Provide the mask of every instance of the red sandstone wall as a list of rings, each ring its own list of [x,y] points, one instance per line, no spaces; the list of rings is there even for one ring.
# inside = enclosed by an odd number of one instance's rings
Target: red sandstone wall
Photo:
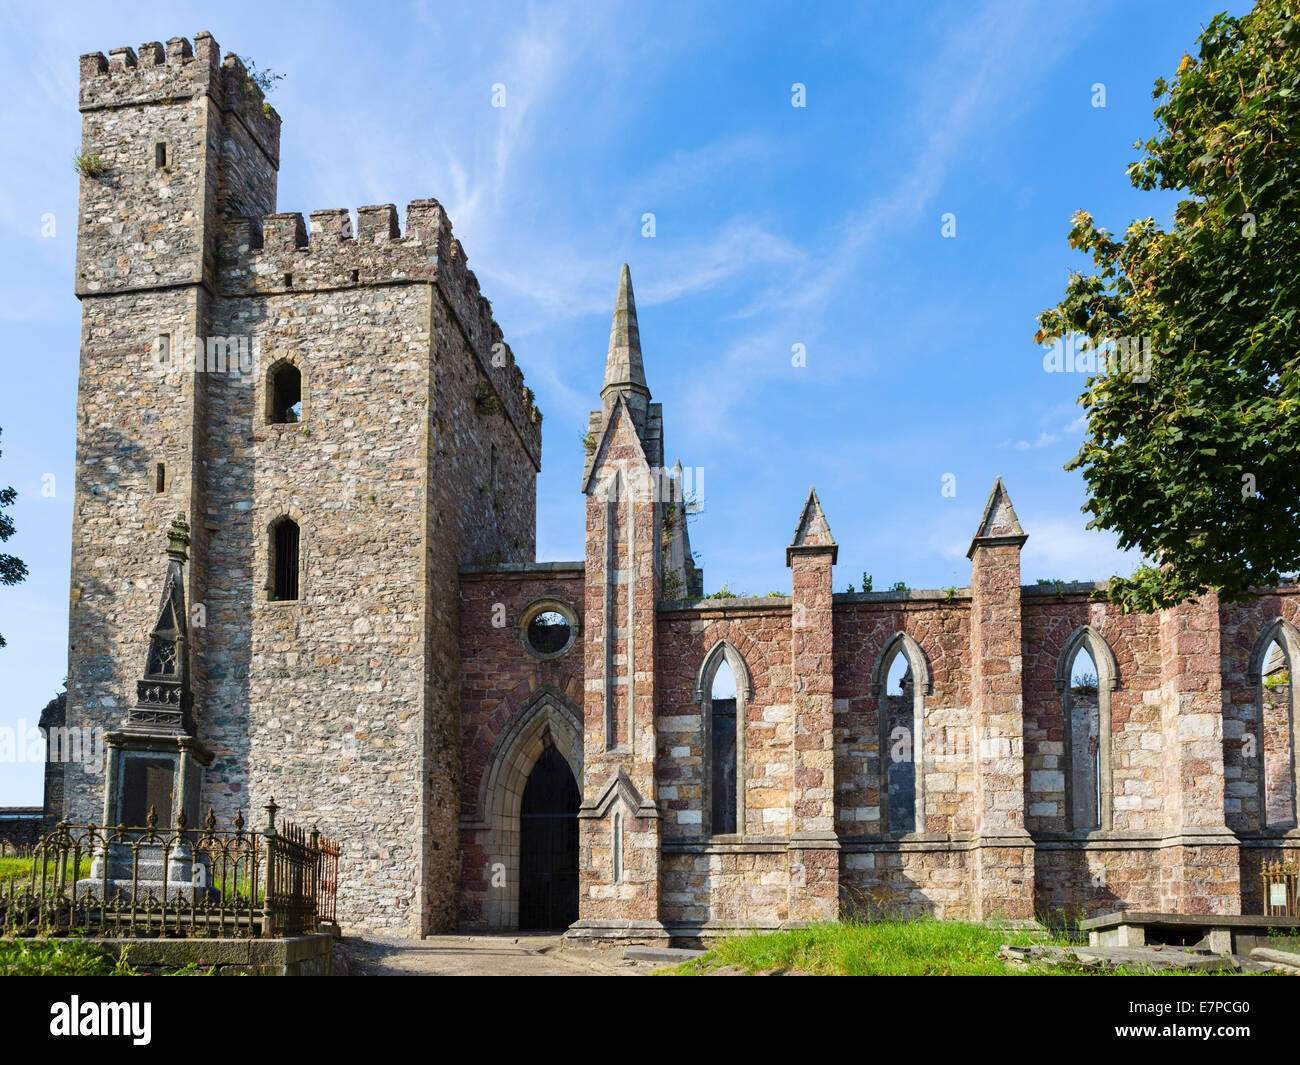
[[[1147,615],[1122,615],[1105,601],[1076,593],[1024,597],[1024,645],[1026,796],[1026,826],[1034,836],[1066,832],[1063,771],[1064,733],[1063,694],[1056,689],[1057,667],[1068,639],[1079,627],[1091,626],[1111,649],[1118,667],[1118,682],[1111,695],[1113,818],[1115,831],[1162,829],[1163,760],[1161,731],[1159,634],[1156,619]]]
[[[521,645],[515,626],[521,612],[537,598],[552,597],[569,604],[583,622],[583,577],[581,568],[564,571],[461,573],[460,645],[461,649],[461,692],[460,705],[463,785],[461,799],[461,924],[472,927],[482,924],[489,890],[491,856],[489,830],[466,828],[485,813],[480,807],[481,788],[500,738],[515,711],[537,690],[547,686],[565,695],[580,720],[583,690],[581,635],[570,650],[556,659],[538,660]],[[495,604],[504,605],[505,627],[495,627],[493,620]]]
[[[753,696],[745,707],[746,770],[744,806],[746,835],[785,838],[789,822],[788,798],[791,785],[790,648],[790,613],[788,600],[778,599],[770,605],[762,603],[659,613],[658,626],[658,665],[661,681],[661,696],[657,712],[659,799],[665,814],[664,841],[697,839],[701,822],[693,815],[700,810],[704,768],[701,706],[694,698],[697,675],[708,653],[722,639],[732,643],[744,659],[753,681]]]
[[[835,722],[837,761],[837,830],[844,836],[881,836],[880,807],[879,709],[871,689],[872,673],[885,647],[898,631],[915,639],[926,658],[932,690],[925,698],[925,775],[926,807],[923,832],[947,834],[972,831],[974,814],[967,673],[962,665],[970,649],[970,596],[954,596],[951,602],[939,597],[898,601],[837,602],[835,610]]]

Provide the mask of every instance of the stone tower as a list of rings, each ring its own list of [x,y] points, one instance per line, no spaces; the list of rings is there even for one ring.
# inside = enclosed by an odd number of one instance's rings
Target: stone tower
[[[454,926],[459,869],[460,685],[458,567],[476,563],[532,560],[541,418],[442,207],[432,199],[409,204],[403,230],[392,204],[321,212],[275,214],[280,121],[239,60],[204,35],[81,58],[82,164],[76,289],[83,309],[67,724],[114,729],[124,722],[145,657],[156,608],[157,544],[178,513],[191,529],[190,564],[185,574],[194,728],[214,759],[201,778],[199,802],[225,820],[275,797],[287,816],[342,838],[341,916],[377,928],[422,932]],[[66,785],[69,819],[95,820],[103,806],[103,779],[74,769]]]
[[[207,436],[207,392],[203,376],[185,368],[211,330],[217,296],[216,261],[223,217],[239,212],[258,216],[274,209],[280,121],[248,90],[242,66],[232,56],[223,67],[213,37],[200,33],[192,44],[183,39],[81,57],[80,108],[83,118],[76,285],[83,316],[77,428],[77,479],[73,531],[68,724],[111,728],[119,724],[143,660],[142,640],[150,628],[158,543],[175,513],[183,515],[192,531],[194,564],[186,573],[186,601],[203,604],[209,534],[203,468]],[[102,805],[96,781],[67,780],[66,815],[75,821],[96,818]],[[202,690],[205,662],[194,662],[196,690]]]

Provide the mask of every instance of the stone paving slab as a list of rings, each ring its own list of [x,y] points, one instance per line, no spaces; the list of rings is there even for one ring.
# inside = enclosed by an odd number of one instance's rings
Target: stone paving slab
[[[505,934],[488,936],[456,935],[427,936],[422,939],[373,936],[344,938],[343,945],[351,959],[351,975],[382,976],[563,976],[644,975],[660,965],[621,959],[609,952],[565,946],[558,935]]]
[[[707,951],[694,949],[640,946],[632,946],[625,949],[622,953],[622,957],[626,960],[641,962],[652,962],[664,964],[679,964],[703,956]]]

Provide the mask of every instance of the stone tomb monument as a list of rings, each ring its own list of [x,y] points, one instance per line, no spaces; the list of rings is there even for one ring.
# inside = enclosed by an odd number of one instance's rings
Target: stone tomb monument
[[[143,677],[137,684],[137,699],[122,728],[106,736],[107,757],[103,820],[108,840],[95,854],[90,877],[79,882],[78,894],[144,896],[151,892],[156,900],[193,902],[215,895],[206,858],[196,854],[184,827],[197,825],[201,770],[213,757],[196,737],[188,675],[188,645],[183,573],[189,542],[188,524],[178,515],[168,532],[167,569],[156,622],[151,633]]]

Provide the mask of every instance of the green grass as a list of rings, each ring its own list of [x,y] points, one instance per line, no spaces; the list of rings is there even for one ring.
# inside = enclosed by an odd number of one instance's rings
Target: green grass
[[[997,957],[1001,944],[1029,945],[1037,942],[1064,945],[1080,942],[1063,934],[1036,929],[1014,929],[961,921],[919,920],[831,923],[794,931],[734,936],[718,941],[705,956],[665,971],[669,975],[703,975],[725,968],[749,974],[787,972],[833,975],[1081,975],[1088,970],[1059,967],[1012,967]],[[1125,974],[1136,975],[1147,970],[1133,970]]]
[[[30,880],[32,867],[32,858],[5,857],[0,859],[0,882],[15,880]],[[86,856],[81,859],[79,878],[89,877],[92,860],[90,856]],[[46,875],[52,877],[55,871],[52,862]],[[38,880],[40,875],[40,869],[38,868]]]

